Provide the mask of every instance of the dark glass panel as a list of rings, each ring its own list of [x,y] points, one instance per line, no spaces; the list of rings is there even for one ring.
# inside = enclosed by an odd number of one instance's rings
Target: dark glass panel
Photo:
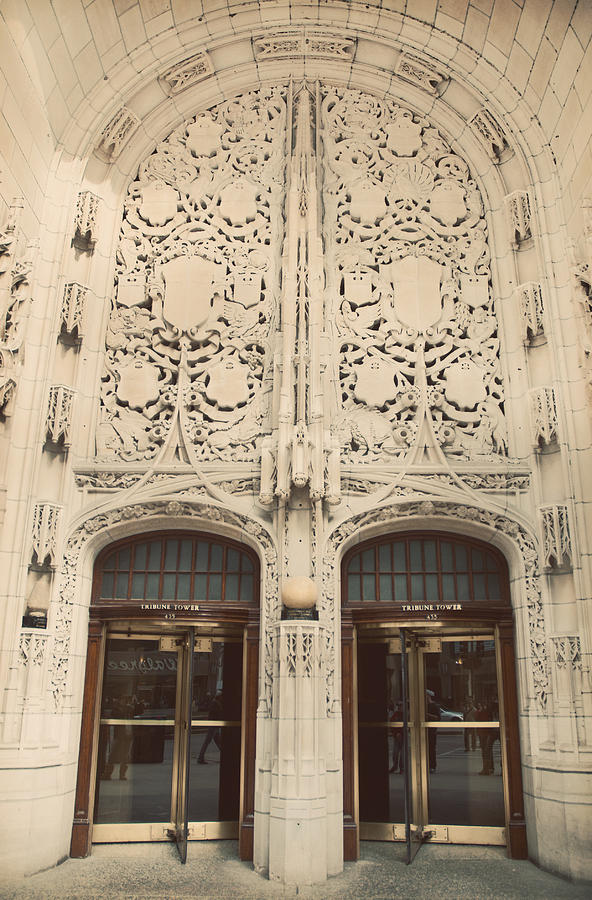
[[[438,576],[434,574],[429,574],[425,576],[426,598],[426,602],[431,603],[439,603],[438,580]]]
[[[422,542],[418,540],[413,540],[409,542],[410,550],[410,570],[413,572],[419,572],[423,570],[422,553]]]
[[[401,541],[398,541],[393,546],[394,570],[398,572],[405,572],[407,569],[405,547],[405,543]]]
[[[117,575],[116,581],[116,585],[115,596],[120,599],[126,599],[128,595],[128,573],[126,572]]]
[[[386,572],[391,572],[391,545],[389,544],[379,546],[379,571]]]
[[[358,574],[354,575],[348,575],[348,598],[349,602],[357,603],[361,600],[360,591],[360,578]]]
[[[241,575],[241,589],[240,598],[241,602],[252,602],[253,598],[253,576],[249,575]]]
[[[387,575],[379,575],[379,586],[380,592],[379,599],[383,602],[392,602],[393,598],[393,587],[391,574]]]
[[[489,599],[493,600],[497,600],[501,599],[501,592],[500,587],[499,578],[497,574],[488,574],[488,587]]]
[[[177,575],[177,593],[176,598],[180,600],[190,600],[191,576],[187,573],[183,573]]]
[[[473,548],[471,555],[471,559],[472,569],[475,571],[483,571],[484,567],[483,554],[479,551]]]
[[[457,600],[461,603],[465,603],[470,601],[469,578],[468,574],[457,574],[456,578],[457,582]]]
[[[242,571],[247,572],[253,572],[253,563],[250,557],[243,553],[241,553],[241,561]]]
[[[186,572],[191,571],[192,565],[192,554],[193,542],[190,540],[183,540],[181,543],[179,561],[179,570]]]
[[[118,556],[118,569],[129,569],[130,565],[130,550],[129,546],[124,548],[120,549]]]
[[[200,540],[197,545],[195,569],[200,572],[204,572],[208,570],[208,544]]]
[[[463,572],[468,570],[468,564],[466,548],[463,545],[455,544],[456,570]]]
[[[223,567],[223,547],[218,544],[212,544],[211,547],[210,566],[211,570],[216,571],[222,571]]]
[[[147,554],[147,546],[144,542],[136,545],[135,549],[134,560],[134,571],[140,571],[145,570],[146,566]]]
[[[371,548],[364,551],[362,555],[362,572],[375,572],[375,559],[374,548]]]
[[[454,571],[453,551],[451,543],[442,541],[440,545],[440,551],[442,571],[449,572]]]
[[[164,600],[175,599],[176,595],[176,575],[172,574],[164,574],[163,577],[162,596]]]
[[[424,542],[424,555],[426,571],[434,572],[438,570],[436,551],[436,542],[432,540],[428,540]]]
[[[239,576],[235,574],[227,574],[225,580],[225,600],[232,603],[239,601]]]
[[[164,570],[173,571],[177,569],[178,549],[179,541],[169,539],[166,543]]]
[[[203,601],[207,599],[207,575],[203,574],[196,574],[194,584],[194,599],[198,601]]]
[[[146,592],[146,598],[151,600],[158,599],[159,595],[159,587],[160,575],[157,573],[150,573],[147,575]]]
[[[238,572],[240,568],[240,562],[239,553],[235,550],[231,548],[228,548],[227,553],[226,570],[229,572]]]
[[[373,602],[376,600],[375,589],[376,584],[374,575],[362,575],[363,585],[363,600],[367,602]]]
[[[473,579],[474,599],[478,601],[487,600],[486,591],[485,576],[482,574],[473,574]]]
[[[114,582],[114,574],[111,572],[103,572],[102,579],[100,596],[103,598],[113,598]]]
[[[131,599],[143,599],[145,594],[145,577],[144,573],[140,574],[135,574],[132,576]]]
[[[210,575],[209,580],[209,595],[208,599],[212,601],[222,600],[222,575]]]
[[[455,575],[445,574],[442,577],[442,598],[445,603],[455,602],[456,598]]]
[[[149,546],[149,560],[148,569],[151,571],[159,571],[161,567],[161,557],[162,543],[159,541],[152,541]]]
[[[423,577],[422,575],[411,575],[411,602],[416,603],[420,603],[425,602]]]

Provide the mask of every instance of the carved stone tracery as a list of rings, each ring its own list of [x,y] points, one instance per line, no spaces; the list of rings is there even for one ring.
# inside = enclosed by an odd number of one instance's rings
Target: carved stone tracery
[[[225,103],[176,129],[144,162],[128,191],[117,252],[117,290],[106,335],[107,355],[101,398],[101,420],[97,434],[98,457],[150,461],[166,441],[177,416],[184,444],[193,460],[251,461],[269,424],[269,391],[266,382],[278,280],[286,111],[282,89],[250,93]]]
[[[490,258],[482,199],[467,165],[428,121],[389,100],[380,100],[353,90],[326,89],[322,102],[328,283],[330,297],[329,320],[334,322],[335,353],[340,357],[337,432],[346,459],[374,460],[404,455],[416,441],[425,415],[429,416],[436,439],[445,453],[457,458],[506,455],[507,449],[504,397],[500,367],[498,326],[490,285]]]

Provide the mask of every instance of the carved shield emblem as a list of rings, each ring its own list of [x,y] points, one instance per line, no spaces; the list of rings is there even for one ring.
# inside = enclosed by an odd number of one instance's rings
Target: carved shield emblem
[[[178,257],[161,267],[160,271],[165,286],[164,297],[163,316],[167,322],[181,331],[188,331],[204,326],[211,316],[216,283],[224,280],[224,266],[200,257]]]
[[[386,211],[386,206],[385,193],[384,189],[370,180],[366,179],[359,182],[351,188],[350,212],[353,219],[359,219],[362,224],[372,224],[378,219],[382,218]]]
[[[487,396],[481,368],[469,360],[463,360],[452,364],[445,372],[444,379],[446,383],[445,394],[447,399],[461,409],[472,409]]]
[[[421,332],[434,325],[439,320],[442,310],[440,283],[445,273],[445,268],[438,263],[425,257],[407,256],[391,264],[391,273],[394,289],[394,304],[397,319],[405,325]]]
[[[152,226],[161,226],[173,219],[177,211],[178,193],[171,187],[160,181],[155,181],[142,190],[142,200],[138,208],[140,216]]]
[[[386,126],[385,129],[387,136],[387,147],[393,152],[399,156],[411,156],[419,150],[422,145],[421,132],[421,126],[413,122],[410,117],[404,116],[399,118],[394,122]]]
[[[258,303],[260,299],[261,289],[261,274],[253,271],[248,271],[235,277],[234,284],[234,289],[233,296],[234,300],[248,309]]]
[[[249,182],[243,179],[239,179],[224,187],[220,193],[220,200],[219,209],[220,215],[234,225],[243,224],[255,218],[257,210],[256,205],[257,188]]]
[[[461,274],[460,278],[461,284],[461,293],[463,302],[472,308],[483,307],[487,305],[489,301],[488,275],[475,275]]]
[[[138,360],[121,369],[119,383],[117,387],[117,396],[122,403],[127,403],[131,409],[142,410],[149,404],[156,402],[159,396],[158,369],[152,365]]]
[[[238,405],[247,401],[249,396],[249,389],[247,381],[248,368],[238,360],[234,358],[228,358],[213,365],[209,372],[209,378],[205,392],[208,399],[217,404],[218,408],[230,410],[235,409]]]
[[[430,199],[430,209],[432,216],[447,226],[451,226],[464,219],[467,215],[467,211],[464,199],[464,190],[460,184],[452,180],[441,182],[434,187]]]
[[[220,146],[219,141],[220,136],[223,131],[223,127],[209,119],[204,118],[188,126],[187,133],[186,145],[191,152],[196,156],[209,156],[215,152]]]
[[[357,371],[357,378],[354,393],[355,397],[369,406],[382,407],[386,401],[396,399],[397,389],[394,380],[394,370],[392,365],[376,357],[367,357]]]
[[[360,304],[368,303],[371,299],[372,295],[372,280],[369,272],[356,271],[347,273],[344,275],[344,292],[346,300],[353,303]]]

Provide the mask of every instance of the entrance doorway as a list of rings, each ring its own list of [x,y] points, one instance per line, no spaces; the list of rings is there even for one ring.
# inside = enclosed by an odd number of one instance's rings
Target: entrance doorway
[[[97,559],[90,616],[75,815],[72,834],[71,856],[87,856],[93,843],[175,840],[182,862],[186,861],[188,840],[238,838],[240,858],[252,858],[254,810],[254,770],[258,659],[258,562],[254,553],[241,545],[212,536],[171,532],[161,535],[146,535],[110,547]]]
[[[507,846],[509,855],[520,859],[527,855],[520,764],[512,621],[506,564],[499,552],[488,546],[446,534],[415,534],[386,537],[360,546],[346,556],[343,567],[345,589],[342,613],[342,669],[344,732],[344,849],[347,860],[359,856],[359,839],[406,841],[408,863],[424,841]]]
[[[240,814],[241,731],[243,703],[243,634],[239,631],[190,628],[159,635],[109,631],[106,642],[96,774],[93,842],[142,841],[175,838],[182,858],[186,855],[186,839],[237,837]]]
[[[359,803],[360,839],[407,841],[409,862],[423,841],[505,845],[504,724],[501,709],[495,634],[402,629],[383,629],[381,633],[360,629],[357,648]]]

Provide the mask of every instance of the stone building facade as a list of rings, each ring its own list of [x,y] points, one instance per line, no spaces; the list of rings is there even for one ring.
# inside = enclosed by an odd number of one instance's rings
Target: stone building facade
[[[592,178],[590,91],[592,8],[587,1],[435,0],[426,3],[136,0],[29,0],[3,7],[0,283],[1,732],[2,866],[27,873],[88,852],[100,840],[176,840],[183,859],[188,839],[238,837],[240,855],[269,877],[288,883],[323,881],[357,856],[361,839],[406,840],[411,857],[425,840],[498,844],[572,878],[592,878],[589,819],[592,748],[591,514]]]

